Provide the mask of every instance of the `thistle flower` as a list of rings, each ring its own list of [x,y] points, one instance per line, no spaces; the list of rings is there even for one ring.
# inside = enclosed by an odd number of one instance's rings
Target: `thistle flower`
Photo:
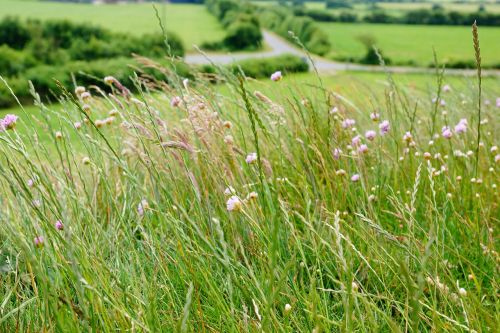
[[[450,86],[450,85],[447,84],[442,87],[443,92],[450,92],[452,90]]]
[[[442,129],[442,136],[447,139],[450,139],[451,138],[453,134],[449,127],[448,126],[444,126]]]
[[[240,200],[237,196],[231,196],[227,201],[226,206],[228,211],[237,211],[241,210],[242,206],[242,204]]]
[[[342,127],[345,129],[349,128],[355,125],[356,121],[353,119],[345,119],[342,123]]]
[[[379,126],[381,136],[382,135],[384,135],[389,132],[390,128],[390,124],[389,121],[385,120],[384,121],[383,120]]]
[[[7,114],[0,122],[0,130],[10,130],[15,128],[18,117],[15,115],[11,114]]]
[[[380,114],[376,112],[374,112],[370,114],[370,117],[372,121],[376,121],[375,122],[380,120]]]
[[[44,239],[43,236],[38,236],[34,238],[34,242],[35,246],[39,248],[43,247],[44,243]]]
[[[354,174],[351,178],[352,183],[353,182],[355,182],[359,181],[360,177],[360,175],[358,174]]]
[[[369,141],[373,141],[374,140],[376,136],[376,132],[372,130],[369,130],[365,132],[365,136]]]
[[[280,81],[282,78],[282,73],[281,71],[277,71],[271,75],[270,79],[275,82]]]
[[[467,119],[464,118],[459,121],[459,122],[455,127],[455,132],[458,134],[465,133],[467,130],[468,123]]]
[[[246,158],[246,162],[247,164],[251,164],[255,162],[257,159],[257,153],[253,152],[255,153],[252,153],[248,154]]]
[[[432,155],[428,152],[424,152],[423,156],[425,160],[430,160],[432,157]]]
[[[176,96],[171,99],[170,104],[173,107],[179,107],[181,105],[182,101],[181,97],[177,96]]]
[[[57,220],[55,223],[55,225],[54,225],[57,230],[63,230],[64,228],[64,226],[61,220]]]

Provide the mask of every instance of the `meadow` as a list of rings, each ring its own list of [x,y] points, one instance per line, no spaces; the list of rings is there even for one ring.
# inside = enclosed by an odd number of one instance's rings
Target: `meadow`
[[[326,32],[332,45],[332,56],[339,58],[362,57],[366,52],[365,46],[357,39],[361,36],[374,36],[376,46],[388,57],[394,62],[402,64],[406,63],[425,67],[433,64],[433,49],[435,49],[439,60],[443,62],[455,62],[460,61],[473,62],[473,49],[471,45],[471,28],[459,26],[426,26],[383,24],[320,23],[321,28]],[[483,59],[483,65],[500,65],[500,46],[498,39],[500,28],[496,27],[480,27],[482,43],[481,48]]]
[[[50,19],[65,19],[78,23],[87,23],[103,27],[115,32],[126,33],[137,35],[149,33],[162,33],[152,4],[148,3],[120,5],[95,5],[28,0],[29,1],[0,0],[0,6],[9,10],[0,10],[0,19],[6,16],[16,16],[22,18],[34,18],[43,20]],[[168,31],[174,31],[180,36],[188,50],[193,50],[193,45],[199,46],[204,42],[211,42],[220,40],[224,35],[224,29],[203,5],[179,4],[156,4],[160,17]]]
[[[218,74],[225,84],[216,87],[201,76],[190,82],[168,71],[169,85],[147,77],[135,79],[140,90],[133,95],[111,76],[104,79],[109,88],[78,87],[60,91],[59,104],[51,105],[35,99],[39,112],[22,111],[19,118],[3,114],[1,139],[0,292],[0,330],[5,331],[117,331],[312,331],[316,332],[431,331],[493,331],[498,325],[498,239],[499,193],[497,187],[500,158],[498,129],[500,101],[497,80],[488,79],[482,91],[475,79],[435,77],[434,83],[424,76],[402,76],[414,84],[402,84],[392,76],[360,74],[358,84],[348,77],[283,76],[276,72],[272,80],[256,81],[236,76],[222,69]],[[353,90],[342,95],[341,89]]]

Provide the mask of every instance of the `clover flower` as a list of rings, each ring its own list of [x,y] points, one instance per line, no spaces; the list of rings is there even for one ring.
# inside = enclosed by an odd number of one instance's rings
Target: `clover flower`
[[[0,119],[0,130],[10,130],[15,128],[18,117],[15,115],[11,114],[7,114],[1,121]]]
[[[468,123],[467,119],[464,118],[459,121],[459,122],[455,127],[455,132],[458,134],[465,133],[467,130]]]
[[[63,230],[64,228],[64,226],[61,220],[57,220],[55,223],[55,225],[54,225],[57,230]]]
[[[355,182],[359,181],[360,177],[360,175],[358,174],[354,174],[351,178],[352,183],[353,182]]]
[[[448,126],[444,126],[442,129],[442,136],[447,139],[450,139],[451,138],[453,134],[451,130]]]

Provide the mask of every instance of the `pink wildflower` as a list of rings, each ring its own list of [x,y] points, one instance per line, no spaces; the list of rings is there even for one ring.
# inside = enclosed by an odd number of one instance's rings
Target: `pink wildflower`
[[[351,139],[353,140],[351,141],[353,146],[357,146],[361,143],[361,139],[360,135],[357,135]]]
[[[364,153],[368,152],[368,146],[365,144],[361,144],[358,149],[359,154],[360,153]]]
[[[451,90],[451,86],[447,84],[445,85],[444,85],[442,89],[444,93],[445,92],[450,92]]]
[[[384,135],[389,132],[390,128],[390,124],[389,121],[385,120],[379,125],[380,133],[382,135]]]
[[[450,139],[452,136],[452,132],[448,126],[444,126],[442,129],[442,136],[447,139]]]
[[[228,211],[237,211],[241,210],[242,206],[241,200],[236,196],[232,196],[227,200],[226,207]]]
[[[336,160],[340,159],[341,153],[342,155],[342,150],[338,149],[340,148],[335,148],[333,152],[333,156],[335,160],[336,158]]]
[[[58,230],[63,230],[64,228],[64,226],[61,220],[59,220],[55,222],[55,228]]]
[[[371,120],[376,121],[377,121],[381,118],[380,117],[379,113],[374,112],[370,114],[370,116]]]
[[[455,131],[457,134],[464,133],[467,131],[467,126],[468,124],[467,119],[464,118],[459,121],[459,122],[455,127]]]
[[[11,114],[7,114],[0,122],[0,130],[8,130],[13,129],[15,128],[18,117],[15,115]]]
[[[257,159],[257,153],[253,152],[255,153],[252,153],[248,154],[246,158],[246,162],[247,164],[251,164],[255,162]]]
[[[355,123],[356,123],[354,119],[345,119],[342,123],[342,127],[346,129],[347,128],[349,128],[355,125]]]
[[[365,135],[366,139],[370,140],[368,141],[372,141],[374,140],[376,136],[376,132],[372,130],[367,130],[369,131],[366,131]]]
[[[281,71],[277,71],[271,75],[270,79],[275,82],[280,81],[282,78],[282,73]]]
[[[181,102],[182,104],[182,99],[178,96],[176,96],[171,99],[170,104],[172,107],[176,107],[180,106]]]
[[[351,177],[351,181],[355,182],[359,181],[360,177],[360,176],[359,174],[355,174]]]
[[[44,243],[44,240],[43,236],[38,236],[34,238],[34,242],[35,246],[40,248],[43,247]]]

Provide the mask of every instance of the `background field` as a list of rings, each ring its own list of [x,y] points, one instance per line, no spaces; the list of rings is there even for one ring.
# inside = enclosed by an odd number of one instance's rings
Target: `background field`
[[[40,1],[24,1],[0,0],[0,19],[6,16],[17,16],[21,18],[53,19],[66,19],[76,22],[86,22],[104,27],[117,32],[124,32],[139,35],[146,33],[161,32],[153,7],[151,3],[119,5],[97,5],[60,3]],[[213,16],[209,14],[204,5],[177,4],[173,5],[167,4],[156,4],[163,21],[168,31],[175,31],[183,40],[186,49],[192,49],[193,44],[199,45],[203,42],[220,40],[224,35],[224,30]]]
[[[365,35],[370,35],[376,38],[376,45],[383,51],[384,55],[399,63],[412,62],[420,66],[427,66],[433,62],[433,47],[441,61],[455,61],[460,60],[473,61],[473,50],[471,40],[471,27],[455,26],[420,26],[408,25],[344,23],[320,23],[321,27],[329,35],[334,55],[338,57],[362,57],[366,51],[365,47],[357,40],[358,36]],[[500,64],[500,45],[499,41],[500,33],[500,28],[494,27],[481,27],[480,36],[483,64],[488,65]]]

